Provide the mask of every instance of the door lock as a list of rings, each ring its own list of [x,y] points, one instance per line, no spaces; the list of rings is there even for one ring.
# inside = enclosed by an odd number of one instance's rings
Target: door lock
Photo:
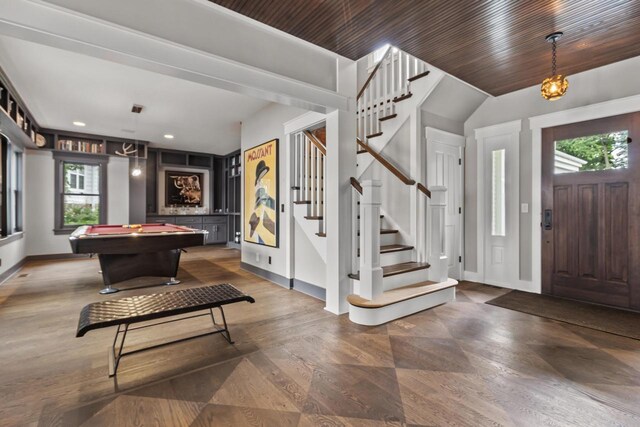
[[[544,216],[543,221],[545,231],[546,230],[551,230],[552,228],[552,210],[547,208],[544,212]]]

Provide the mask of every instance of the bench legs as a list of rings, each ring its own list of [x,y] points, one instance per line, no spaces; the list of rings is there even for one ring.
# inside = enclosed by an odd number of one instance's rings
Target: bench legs
[[[219,328],[213,312],[213,308],[210,308],[208,313],[174,319],[133,328],[128,324],[119,325],[114,338],[113,343],[108,352],[109,364],[109,378],[116,375],[120,360],[124,356],[160,347],[167,345],[184,341],[204,336],[220,333],[229,344],[234,344],[231,338],[230,333],[222,306],[217,307],[220,311],[223,323],[223,327]],[[213,331],[193,336],[178,339],[147,347],[142,348],[127,352],[123,352],[125,341],[128,331],[136,330],[168,323],[203,316],[210,316],[212,320],[214,327]]]

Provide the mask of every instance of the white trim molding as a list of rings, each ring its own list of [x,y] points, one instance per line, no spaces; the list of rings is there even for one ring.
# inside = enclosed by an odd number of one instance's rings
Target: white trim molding
[[[304,130],[322,122],[326,120],[326,115],[324,114],[312,111],[310,111],[283,123],[285,135],[290,134]]]
[[[532,240],[532,287],[535,292],[541,293],[542,258],[541,260],[541,239],[540,226],[542,218],[541,193],[541,179],[542,129],[573,123],[630,113],[640,111],[640,94],[635,96],[627,97],[584,106],[562,111],[531,117],[529,121],[532,134],[532,198],[531,202]]]
[[[488,283],[485,279],[485,258],[484,254],[485,250],[485,217],[484,213],[485,203],[485,193],[484,178],[485,174],[484,155],[484,139],[504,135],[512,135],[512,143],[516,144],[516,158],[519,158],[520,133],[522,130],[522,119],[512,121],[475,129],[474,134],[476,141],[477,169],[476,173],[477,183],[477,222],[476,226],[477,240],[477,272],[475,273],[464,271],[464,276],[466,280],[471,280],[483,283]],[[515,219],[518,223],[516,227],[517,232],[515,237],[516,241],[516,247],[519,247],[520,220],[519,222],[519,216]],[[519,255],[517,258],[517,276],[514,280],[518,280],[520,268]],[[517,168],[516,174],[519,178],[519,163],[514,166]],[[519,189],[516,196],[519,207]],[[504,283],[496,286],[505,286]]]

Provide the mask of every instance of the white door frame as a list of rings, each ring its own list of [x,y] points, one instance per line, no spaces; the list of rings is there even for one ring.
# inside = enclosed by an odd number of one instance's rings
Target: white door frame
[[[285,245],[285,270],[287,279],[291,279],[295,277],[295,261],[294,256],[295,234],[295,219],[290,196],[292,194],[291,185],[293,181],[293,164],[292,135],[326,120],[326,115],[311,111],[294,118],[288,121],[283,124],[286,143],[285,144],[284,150],[287,161],[287,166],[285,170],[285,184],[288,197],[285,198],[289,228],[287,231],[287,237]]]
[[[485,147],[484,139],[498,136],[507,135],[511,135],[511,142],[516,151],[515,158],[518,159],[512,167],[516,167],[515,176],[519,177],[519,155],[520,133],[522,129],[522,120],[517,120],[480,128],[475,130],[477,166],[477,213],[477,222],[476,226],[477,236],[477,273],[470,273],[465,271],[463,278],[483,283],[488,283],[485,278],[485,236],[487,232],[485,225],[485,187],[484,183],[485,173],[484,153]],[[520,264],[519,253],[510,272],[512,277],[512,288],[519,288]],[[520,228],[519,214],[515,218],[516,224],[515,229],[517,230],[514,240],[519,252],[520,246],[519,238]],[[510,195],[515,199],[519,207],[519,183],[515,187],[515,194]],[[502,287],[505,284],[495,284]]]
[[[540,230],[540,226],[542,219],[541,184],[542,129],[552,127],[573,123],[636,112],[640,110],[640,95],[628,97],[575,108],[533,117],[529,120],[532,133],[532,208],[531,212],[532,246],[532,292],[541,293],[542,262],[541,253],[542,236]]]
[[[459,178],[460,188],[458,204],[464,214],[464,173],[466,140],[464,136],[452,133],[431,127],[425,127],[425,134],[427,146],[427,166],[430,158],[433,159],[435,154],[433,144],[434,142],[458,148],[461,164],[459,171]],[[458,256],[464,257],[464,215],[458,215],[459,224],[458,249]],[[427,167],[427,177],[426,181],[428,186],[432,185],[433,176],[430,174],[435,172],[431,168]],[[463,272],[462,263],[458,261],[458,278],[463,279]]]

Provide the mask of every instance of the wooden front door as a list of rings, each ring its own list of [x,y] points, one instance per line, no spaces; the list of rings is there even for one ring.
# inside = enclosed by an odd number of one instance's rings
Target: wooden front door
[[[544,129],[542,135],[543,144],[542,151],[542,291],[547,294],[636,310],[640,310],[640,112],[624,115]]]

